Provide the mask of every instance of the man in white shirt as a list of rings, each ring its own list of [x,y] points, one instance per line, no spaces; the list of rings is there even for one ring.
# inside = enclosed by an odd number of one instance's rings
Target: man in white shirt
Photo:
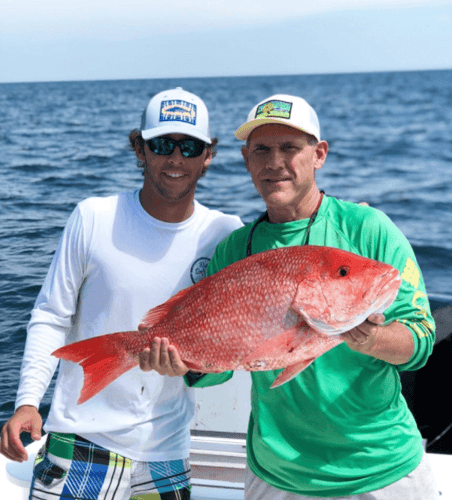
[[[20,440],[20,432],[28,431],[35,440],[40,438],[42,421],[38,408],[58,363],[51,353],[65,344],[114,332],[135,330],[144,314],[176,293],[201,279],[217,244],[234,230],[242,225],[239,218],[208,209],[194,199],[197,181],[207,171],[214,155],[216,140],[210,137],[207,107],[199,97],[178,88],[159,93],[150,100],[143,113],[141,129],[132,131],[129,140],[143,169],[143,189],[104,198],[90,198],[79,203],[70,217],[31,315],[14,415],[3,427],[0,450],[8,458],[18,461],[27,460],[27,453]],[[43,428],[50,434],[36,461],[30,498],[107,499],[124,500],[152,495],[163,500],[190,499],[189,442],[189,423],[194,413],[193,391],[181,379],[143,372],[136,366],[87,402],[78,406],[77,401],[83,382],[82,368],[73,363],[62,360],[48,419]]]

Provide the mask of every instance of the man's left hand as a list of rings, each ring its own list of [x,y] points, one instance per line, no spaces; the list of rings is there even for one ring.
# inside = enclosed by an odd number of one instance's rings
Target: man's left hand
[[[366,354],[369,354],[376,341],[380,326],[384,324],[385,318],[382,314],[372,314],[361,324],[349,331],[341,334],[341,338],[346,342],[349,347],[353,350]]]

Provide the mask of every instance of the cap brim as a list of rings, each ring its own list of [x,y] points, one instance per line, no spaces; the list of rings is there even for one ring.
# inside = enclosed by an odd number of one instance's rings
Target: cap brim
[[[300,127],[296,126],[284,119],[273,118],[261,118],[249,121],[245,123],[238,128],[235,133],[235,137],[240,140],[246,141],[253,130],[261,126],[268,124],[279,124],[294,128],[301,131],[314,136],[319,142],[320,140],[316,131],[310,131]]]
[[[144,140],[146,140],[164,135],[173,134],[181,134],[185,135],[199,139],[208,144],[212,144],[211,138],[195,129],[189,127],[185,124],[176,122],[172,122],[171,125],[156,127],[146,130],[142,130],[141,134]]]

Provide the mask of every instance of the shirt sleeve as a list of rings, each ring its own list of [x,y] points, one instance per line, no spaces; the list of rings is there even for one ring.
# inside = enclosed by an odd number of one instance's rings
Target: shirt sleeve
[[[72,323],[72,318],[76,311],[79,288],[83,282],[84,270],[84,255],[86,255],[86,244],[83,232],[82,217],[78,206],[70,217],[64,230],[50,267],[31,314],[31,318],[27,328],[27,336],[21,369],[18,392],[16,399],[16,409],[23,405],[30,405],[38,407],[51,381],[59,360],[51,355],[52,352],[65,344],[67,335]]]
[[[423,277],[411,245],[399,229],[382,213],[376,210],[379,225],[378,238],[371,243],[375,246],[372,251],[376,253],[376,259],[391,265],[399,270],[402,281],[396,300],[384,313],[387,322],[397,321],[405,325],[411,332],[414,343],[414,352],[409,362],[397,366],[399,371],[416,370],[424,366],[433,349],[435,338],[435,324],[431,312]],[[375,219],[373,227],[375,232]]]
[[[227,371],[222,373],[208,374],[193,374],[189,372],[188,374],[184,376],[184,380],[187,386],[192,387],[199,388],[203,388],[221,384],[231,379],[233,375],[233,371]]]

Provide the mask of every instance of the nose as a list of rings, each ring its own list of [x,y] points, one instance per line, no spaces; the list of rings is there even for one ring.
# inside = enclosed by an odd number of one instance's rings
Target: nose
[[[267,168],[277,170],[284,168],[284,155],[282,151],[281,152],[279,148],[271,148],[270,153],[268,156],[267,161]]]
[[[168,158],[168,161],[173,164],[181,164],[185,161],[185,157],[182,154],[180,150],[179,146],[176,146],[171,154]]]

